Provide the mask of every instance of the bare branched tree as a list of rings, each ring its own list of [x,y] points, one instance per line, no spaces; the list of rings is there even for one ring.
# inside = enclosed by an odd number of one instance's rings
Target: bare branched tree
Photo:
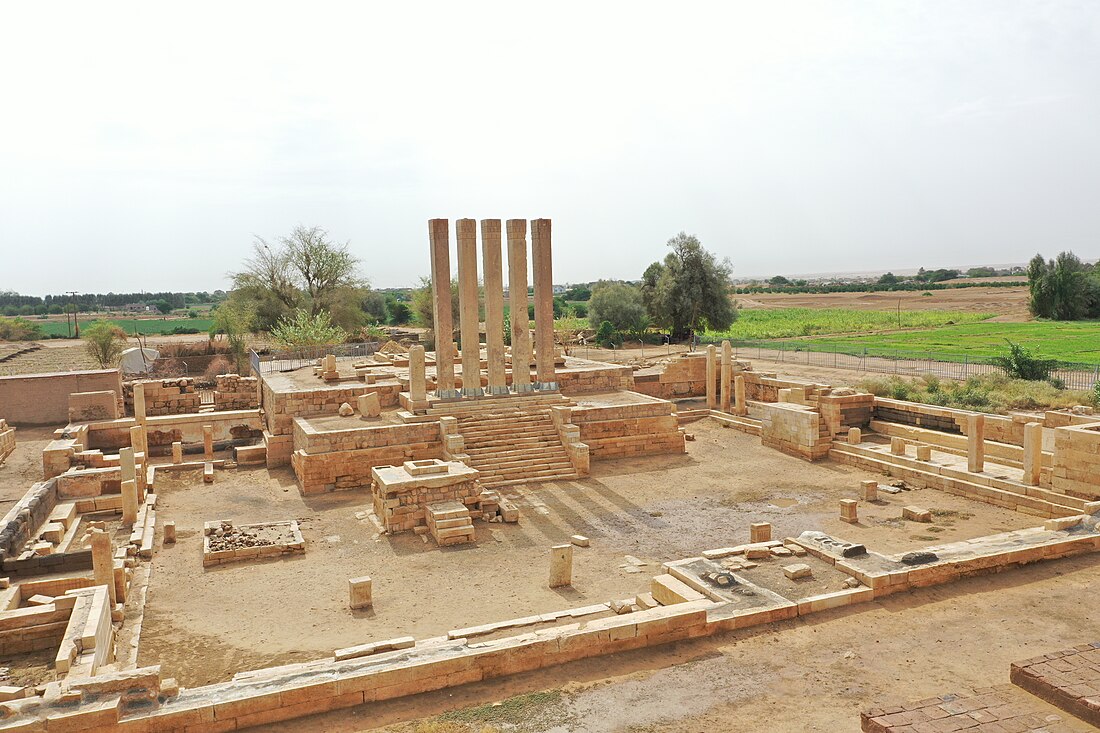
[[[246,260],[244,270],[232,274],[235,288],[265,290],[289,309],[308,308],[310,314],[314,316],[329,306],[332,296],[342,288],[357,287],[365,285],[358,274],[358,259],[348,251],[348,244],[336,244],[329,241],[327,232],[322,228],[297,226],[289,236],[281,239],[273,245],[258,236],[253,244],[253,256]]]

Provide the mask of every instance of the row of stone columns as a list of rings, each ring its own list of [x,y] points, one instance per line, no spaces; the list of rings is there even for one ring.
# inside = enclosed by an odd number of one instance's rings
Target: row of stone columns
[[[707,409],[719,409],[724,412],[733,412],[739,415],[747,414],[746,394],[744,377],[740,375],[733,376],[732,348],[728,341],[723,341],[721,349],[721,361],[719,365],[717,350],[713,343],[707,346],[706,355]]]
[[[451,274],[448,219],[429,220],[436,348],[437,396],[444,399],[466,396],[480,396],[487,391],[481,387],[477,247],[477,223],[471,219],[456,220],[456,230],[463,388],[460,393],[455,387],[454,353],[450,336],[453,331],[450,279]],[[507,220],[507,232],[511,325],[513,389],[517,392],[557,389],[553,327],[553,291],[550,220],[540,219],[531,221],[531,257],[534,274],[536,370],[537,383],[533,385],[530,378],[531,347],[527,314],[527,294],[528,286],[526,242],[527,220]],[[505,365],[501,220],[488,219],[480,221],[484,277],[488,394],[508,394]],[[410,355],[410,397],[413,403],[422,402],[423,354]]]

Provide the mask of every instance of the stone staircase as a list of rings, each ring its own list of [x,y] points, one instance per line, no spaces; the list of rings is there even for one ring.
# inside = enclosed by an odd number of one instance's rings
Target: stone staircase
[[[469,465],[481,472],[480,483],[487,489],[511,484],[579,478],[563,445],[550,413],[550,407],[574,405],[568,398],[556,393],[519,396],[489,397],[467,401],[440,404],[427,411],[432,417],[452,416],[458,420],[458,433],[463,437]]]
[[[457,501],[449,501],[428,505],[425,513],[427,526],[432,536],[440,547],[473,542],[475,538],[476,532],[471,520],[471,516],[468,507]]]

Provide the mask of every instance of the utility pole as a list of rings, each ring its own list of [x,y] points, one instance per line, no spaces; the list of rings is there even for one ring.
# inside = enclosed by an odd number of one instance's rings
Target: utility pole
[[[73,324],[75,331],[75,337],[79,339],[80,335],[79,326],[77,318],[77,306],[75,300],[76,291],[66,291],[70,296],[70,303],[72,304],[73,314]]]

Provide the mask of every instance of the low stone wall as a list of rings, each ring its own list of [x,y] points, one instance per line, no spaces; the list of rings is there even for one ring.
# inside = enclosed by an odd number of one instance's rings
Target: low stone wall
[[[201,397],[195,388],[193,378],[185,377],[160,380],[135,380],[124,384],[124,398],[127,414],[134,415],[134,384],[143,384],[145,399],[145,415],[152,416],[197,413],[200,407]]]
[[[151,454],[166,455],[174,441],[186,444],[201,444],[203,440],[203,427],[211,424],[214,434],[214,443],[222,446],[246,444],[258,441],[262,436],[262,419],[259,411],[254,409],[231,411],[162,416],[146,419],[146,430]]]
[[[255,409],[259,407],[259,400],[258,379],[254,377],[242,377],[236,374],[226,374],[215,377],[214,400],[216,410],[240,410]]]
[[[16,448],[15,428],[8,425],[6,420],[0,419],[0,465]]]
[[[1100,499],[1100,421],[1090,424],[1064,427],[1055,429],[1055,449],[1052,460],[1051,483],[1053,490],[1070,495],[1091,500]]]
[[[29,491],[11,508],[0,522],[0,558],[6,559],[18,555],[36,531],[48,518],[58,503],[57,480],[51,479],[33,485]]]
[[[119,415],[119,402],[118,393],[112,390],[74,393],[69,395],[68,422],[73,423],[118,419]]]
[[[866,428],[871,421],[875,398],[872,394],[837,395],[830,393],[818,395],[818,409],[831,435],[835,435],[852,427]]]
[[[752,407],[760,411],[762,445],[811,461],[827,457],[831,446],[832,437],[821,415],[808,406],[792,403],[758,403]]]
[[[565,370],[559,370],[557,374],[559,389],[565,394],[581,394],[623,389],[624,390],[634,390],[633,371],[631,367],[593,362],[583,362],[577,365],[575,360],[571,360],[569,368]]]
[[[63,425],[68,421],[69,395],[73,393],[111,390],[118,394],[123,391],[120,373],[116,370],[92,370],[68,372],[9,376],[0,377],[0,404],[4,412],[3,417],[13,425]]]
[[[685,436],[679,426],[673,403],[665,401],[645,401],[633,404],[601,406],[583,406],[571,408],[568,421],[579,429],[579,441],[587,445],[590,458],[596,459],[686,452]]]
[[[399,465],[405,461],[443,457],[442,437],[438,421],[420,423],[385,425],[329,431],[317,431],[305,419],[295,418],[294,423],[294,450],[291,456],[291,464],[303,493],[308,494],[370,486],[371,470],[374,466]]]
[[[289,435],[294,431],[294,418],[322,415],[336,415],[342,403],[355,405],[359,396],[377,392],[382,408],[399,406],[400,385],[397,381],[372,384],[357,382],[328,387],[322,384],[308,389],[296,390],[275,390],[265,378],[262,385],[262,404],[266,429],[274,435]]]

